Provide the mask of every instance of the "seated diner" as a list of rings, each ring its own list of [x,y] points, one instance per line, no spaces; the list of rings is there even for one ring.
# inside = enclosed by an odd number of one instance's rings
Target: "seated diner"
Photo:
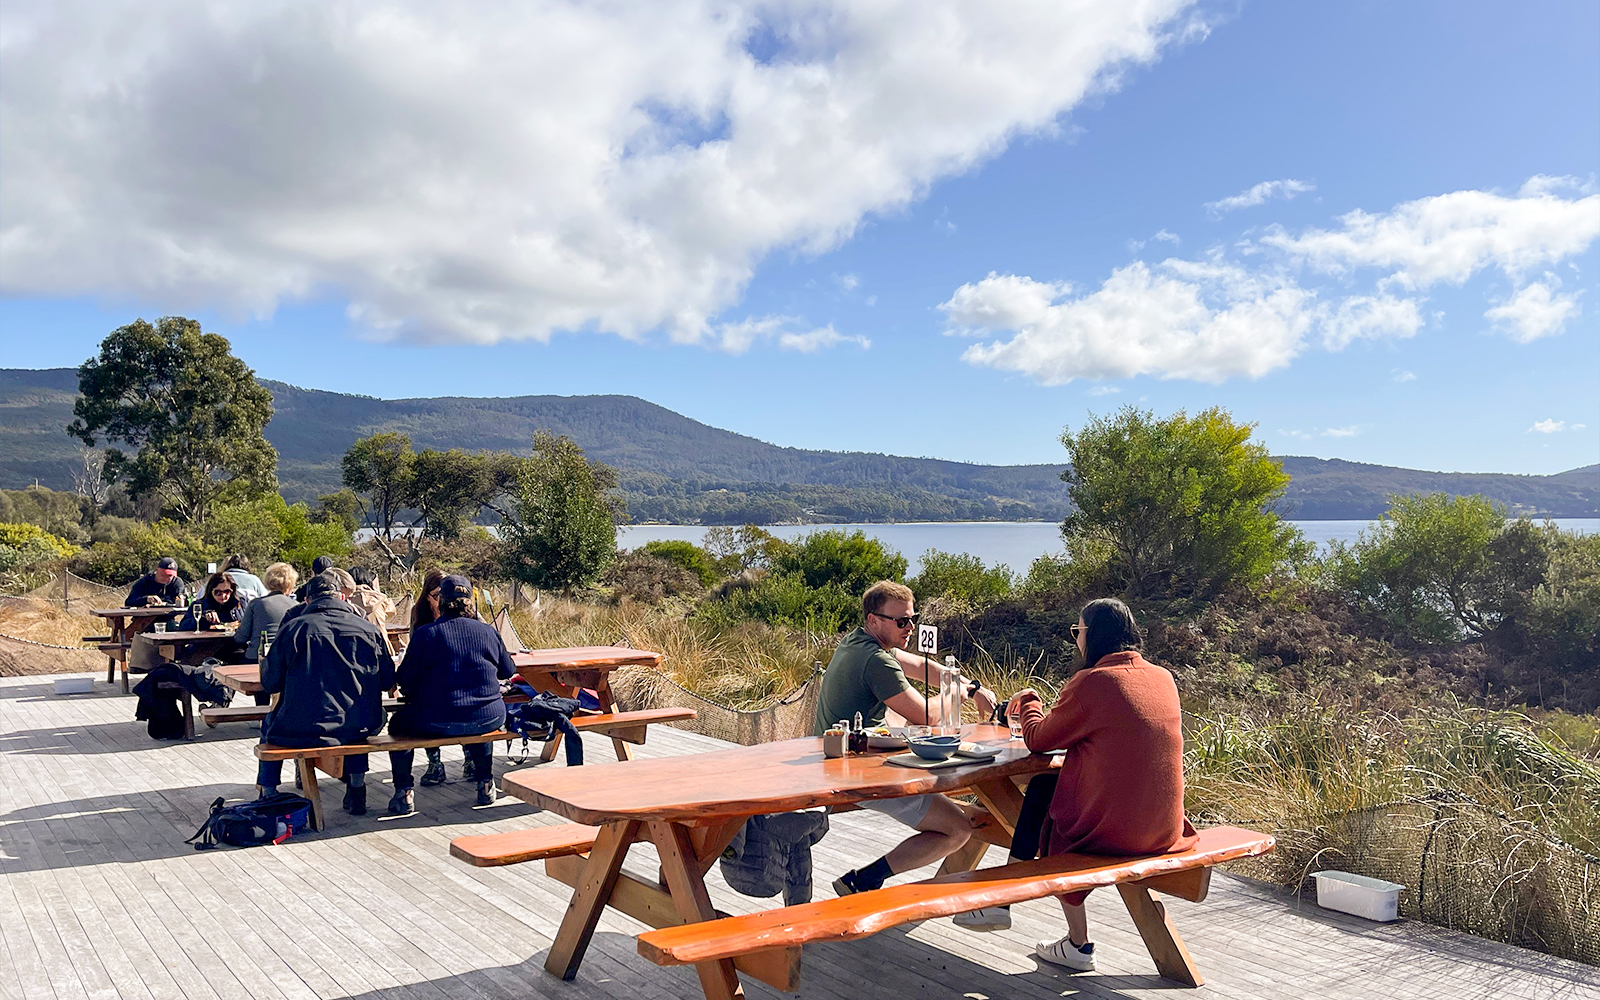
[[[262,722],[262,743],[300,748],[358,744],[383,729],[384,722],[383,696],[395,683],[395,668],[381,632],[340,598],[340,583],[330,572],[313,577],[303,588],[308,598],[302,614],[281,626],[260,668],[260,682],[266,694],[280,694],[277,705]],[[354,816],[366,813],[365,776],[368,764],[367,754],[344,757],[347,788],[342,807]],[[281,779],[282,761],[260,761],[257,774],[258,798],[274,793]]]
[[[442,576],[437,589],[438,618],[416,630],[398,669],[398,682],[404,702],[390,720],[389,733],[398,738],[448,737],[491,732],[504,726],[506,713],[499,683],[512,677],[516,670],[497,630],[478,619],[471,583],[461,576]],[[412,750],[390,752],[395,792],[388,811],[402,816],[415,811]],[[463,747],[477,781],[477,805],[493,804],[492,743],[474,743]]]
[[[1008,707],[1009,715],[1020,719],[1027,748],[1035,752],[1067,751],[1057,774],[1036,776],[1029,784],[1011,851],[1014,860],[1030,860],[1041,846],[1045,855],[1072,853],[1118,856],[1161,854],[1191,849],[1198,837],[1184,815],[1183,744],[1179,695],[1170,671],[1145,661],[1138,651],[1142,638],[1132,613],[1122,601],[1108,598],[1087,603],[1073,631],[1082,662],[1047,713],[1037,692],[1029,687],[1015,694]],[[1060,896],[1069,933],[1059,939],[1038,942],[1035,954],[1044,961],[1079,971],[1094,970],[1094,945],[1089,939],[1084,891]]]

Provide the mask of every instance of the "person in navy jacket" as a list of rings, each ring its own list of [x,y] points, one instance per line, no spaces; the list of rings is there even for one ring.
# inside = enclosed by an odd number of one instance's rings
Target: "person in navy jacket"
[[[388,733],[398,738],[471,735],[495,731],[505,724],[505,708],[499,683],[515,675],[515,668],[498,631],[478,618],[470,582],[462,576],[446,576],[439,584],[439,618],[415,630],[396,674],[404,704],[391,717]],[[388,811],[401,816],[414,811],[413,750],[390,752],[395,792]],[[486,806],[494,801],[491,743],[475,743],[464,747],[477,781],[477,804]]]

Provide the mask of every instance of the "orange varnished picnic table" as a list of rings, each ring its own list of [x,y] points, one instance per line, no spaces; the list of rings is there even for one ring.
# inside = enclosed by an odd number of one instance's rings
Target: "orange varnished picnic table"
[[[820,738],[805,738],[700,754],[561,770],[527,769],[506,774],[501,784],[509,794],[577,822],[601,827],[587,858],[551,858],[546,869],[576,889],[545,964],[547,971],[572,980],[604,909],[608,904],[657,927],[716,919],[703,878],[749,816],[919,794],[972,790],[1008,832],[1014,828],[1023,798],[1014,780],[1049,769],[1052,758],[1030,753],[1001,726],[967,726],[964,739],[1005,745],[995,760],[927,772],[888,764],[889,752],[825,759]],[[739,970],[791,991],[798,974],[798,949],[781,949],[696,965],[707,998],[740,996]],[[649,839],[658,849],[667,890],[620,872],[630,843]],[[944,872],[970,870],[980,861],[984,845],[976,841],[946,861]]]
[[[582,646],[513,651],[512,660],[522,678],[538,691],[547,691],[577,699],[580,688],[595,690],[601,713],[619,712],[608,675],[620,667],[635,665],[654,667],[660,664],[661,653],[618,646]],[[552,761],[563,737],[558,731],[545,745],[541,753],[541,761]],[[630,744],[613,737],[614,751],[619,761],[632,760]]]

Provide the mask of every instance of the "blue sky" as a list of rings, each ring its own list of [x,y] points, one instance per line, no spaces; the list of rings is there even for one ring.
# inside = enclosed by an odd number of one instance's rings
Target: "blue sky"
[[[88,88],[58,56],[122,43],[115,16],[90,29],[92,7],[10,5],[11,47],[0,74],[0,367],[58,367],[81,363],[109,330],[138,316],[191,315],[227,337],[259,375],[311,387],[384,396],[626,393],[776,444],[1008,463],[1061,460],[1060,429],[1129,403],[1163,413],[1224,405],[1276,451],[1429,469],[1549,473],[1600,461],[1600,195],[1600,9],[1591,3],[1181,4],[1154,0],[1135,17],[1130,3],[998,20],[956,5],[915,5],[871,23],[827,16],[827,4],[753,9],[733,28],[671,11],[591,22],[424,25],[480,50],[480,62],[421,70],[415,87],[375,58],[341,64],[305,26],[199,24],[185,7],[146,20],[128,44],[155,55]],[[565,30],[616,92],[550,93],[535,71],[494,54],[494,37],[559,37]],[[373,56],[400,57],[421,43],[398,29]],[[190,66],[179,50],[251,55]],[[136,93],[138,113],[106,107],[107,93]]]

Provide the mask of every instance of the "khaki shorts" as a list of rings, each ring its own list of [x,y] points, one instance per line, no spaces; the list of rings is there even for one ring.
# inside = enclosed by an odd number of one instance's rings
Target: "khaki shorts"
[[[916,829],[925,818],[933,801],[939,795],[931,793],[894,798],[862,800],[859,804],[863,809],[884,814],[909,827]]]

